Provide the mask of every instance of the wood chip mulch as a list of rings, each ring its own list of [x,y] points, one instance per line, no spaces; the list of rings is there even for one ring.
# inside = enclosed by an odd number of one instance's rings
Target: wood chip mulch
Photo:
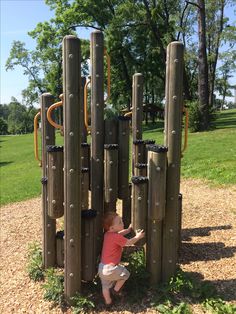
[[[183,196],[183,221],[181,259],[181,267],[184,271],[189,272],[202,279],[208,280],[215,285],[219,293],[224,295],[225,300],[236,303],[236,186],[221,188],[210,187],[201,180],[183,180],[181,184],[181,192]],[[35,241],[41,242],[41,201],[39,197],[31,200],[6,205],[1,208],[0,225],[0,238],[1,242],[0,251],[0,314],[17,313],[63,313],[60,308],[52,308],[51,303],[44,300],[41,285],[30,280],[26,272],[28,245]],[[96,313],[119,313],[128,314],[133,312],[138,313],[155,313],[149,309],[138,311],[137,308],[132,311],[121,311],[117,309],[109,312],[100,310]],[[199,313],[197,306],[193,313]],[[66,313],[72,313],[68,309]]]

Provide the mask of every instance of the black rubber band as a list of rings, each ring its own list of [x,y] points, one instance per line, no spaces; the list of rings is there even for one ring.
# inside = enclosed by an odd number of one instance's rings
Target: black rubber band
[[[48,145],[46,147],[47,152],[63,152],[63,146]]]
[[[113,150],[118,149],[118,144],[104,144],[104,149],[106,149]]]
[[[56,234],[56,239],[62,239],[63,241],[64,235],[64,230],[60,231],[59,230]]]
[[[143,144],[144,144],[144,140],[139,140],[141,139],[137,140],[134,140],[133,143],[134,145]]]
[[[154,145],[155,144],[155,140],[144,140],[145,145]]]
[[[142,168],[146,168],[147,166],[147,164],[145,163],[136,163],[135,166],[135,168],[142,169]]]
[[[127,116],[118,116],[118,120],[125,121],[130,121],[131,119],[131,117]]]
[[[168,148],[166,146],[158,145],[147,145],[147,149],[150,151],[156,152],[159,153],[163,153],[168,151]]]
[[[85,143],[81,143],[81,147],[89,147],[91,145],[89,143],[83,142]]]
[[[131,179],[132,183],[136,184],[140,184],[148,182],[148,177],[140,176],[133,176]]]
[[[82,168],[81,169],[81,173],[85,173],[89,172],[89,168],[84,167]]]
[[[46,178],[48,177],[42,177],[41,180],[40,180],[43,185],[47,184],[48,179]]]
[[[97,216],[97,210],[87,209],[86,210],[82,210],[81,213],[81,217],[84,218],[93,218]]]

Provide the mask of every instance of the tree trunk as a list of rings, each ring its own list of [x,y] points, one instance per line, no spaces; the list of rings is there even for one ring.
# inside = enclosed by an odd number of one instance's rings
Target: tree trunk
[[[206,39],[205,6],[205,0],[198,0],[198,28],[199,40],[198,63],[198,85],[199,103],[199,107],[201,118],[200,125],[200,130],[207,130],[209,127],[209,99],[208,76],[208,66],[206,48]]]
[[[219,29],[216,35],[216,42],[214,55],[214,59],[212,62],[209,73],[209,104],[211,108],[214,104],[214,93],[215,83],[216,69],[219,52],[220,39],[222,31],[223,31],[224,19],[224,14],[225,0],[221,0],[220,8],[220,12]]]

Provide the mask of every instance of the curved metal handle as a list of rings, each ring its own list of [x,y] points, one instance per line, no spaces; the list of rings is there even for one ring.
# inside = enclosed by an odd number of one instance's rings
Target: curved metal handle
[[[52,120],[51,116],[51,112],[58,107],[62,106],[63,105],[63,101],[62,96],[64,95],[60,95],[60,97],[62,100],[56,103],[55,103],[48,108],[47,113],[47,118],[50,124],[56,128],[57,129],[63,130],[63,126],[56,123]]]
[[[41,114],[41,111],[40,111],[35,115],[34,120],[34,151],[35,159],[39,161],[39,165],[41,168],[42,164],[42,160],[39,159],[38,148],[38,118]]]
[[[88,90],[88,86],[91,82],[91,77],[88,77],[88,81],[87,79],[85,86],[84,87],[84,123],[87,130],[89,132],[88,118],[87,103]]]
[[[181,152],[182,153],[186,150],[188,142],[188,126],[189,118],[188,111],[186,107],[184,107],[183,110],[184,113],[185,111],[185,125],[184,140],[184,145]]]
[[[132,116],[132,111],[129,112],[125,114],[124,113],[124,117],[128,117]]]
[[[104,55],[106,56],[107,64],[107,97],[103,100],[106,102],[110,98],[111,82],[111,66],[110,57],[107,52],[107,50],[108,49],[104,48]]]

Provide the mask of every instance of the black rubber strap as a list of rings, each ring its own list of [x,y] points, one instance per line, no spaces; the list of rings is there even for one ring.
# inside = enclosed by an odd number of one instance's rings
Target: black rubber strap
[[[148,177],[140,176],[133,176],[131,179],[132,183],[137,184],[142,184],[148,182]]]
[[[57,151],[63,152],[63,146],[48,145],[46,147],[47,152],[59,152]]]

